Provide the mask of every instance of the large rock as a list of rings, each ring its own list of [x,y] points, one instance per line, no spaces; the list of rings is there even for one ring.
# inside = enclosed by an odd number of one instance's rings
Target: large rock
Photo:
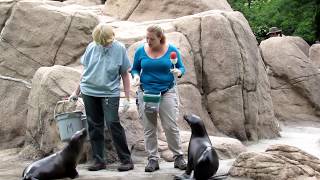
[[[24,138],[26,127],[27,122],[26,115],[27,117],[28,108],[27,101],[31,86],[31,83],[24,81],[20,79],[14,79],[9,77],[1,76],[0,74],[0,92],[1,96],[0,106],[2,107],[0,110],[1,117],[0,118],[0,149],[12,148],[22,146],[24,142]]]
[[[311,155],[295,147],[287,145],[272,145],[264,153],[247,152],[240,154],[237,158],[229,172],[232,177],[246,177],[254,179],[269,180],[286,180],[319,179],[320,177],[320,161],[318,158]]]
[[[93,6],[100,5],[102,4],[101,0],[64,0],[63,3],[66,4],[76,4],[84,6]]]
[[[45,66],[52,66],[56,63],[66,65],[75,62],[84,51],[88,41],[90,41],[92,28],[97,24],[97,20],[91,13],[79,10],[75,7],[62,7],[62,3],[51,1],[19,1],[14,6],[11,13],[10,18],[6,20],[6,24],[1,32],[2,39],[0,42],[0,49],[1,53],[0,58],[1,63],[0,68],[3,75],[25,79],[31,79],[36,70],[40,67]]]
[[[38,68],[45,66],[51,66],[55,64],[67,65],[80,64],[77,61],[84,51],[87,44],[91,39],[91,32],[93,28],[98,22],[96,16],[86,8],[81,6],[65,6],[63,3],[50,1],[14,1],[6,0],[0,2],[0,26],[1,30],[0,51],[0,89],[2,96],[0,100],[1,107],[0,111],[4,118],[0,118],[1,126],[0,135],[1,143],[0,147],[5,148],[15,146],[19,146],[23,142],[27,123],[26,119],[28,110],[28,96],[29,96],[31,80]],[[6,144],[1,142],[11,142]]]
[[[205,94],[207,94],[208,108],[214,124],[223,132],[228,135],[243,140],[256,140],[260,138],[270,138],[278,136],[278,132],[277,121],[274,116],[272,108],[272,102],[269,93],[269,84],[261,57],[257,48],[257,42],[245,18],[239,12],[214,12],[211,16],[207,15],[202,18],[201,23],[201,42],[203,62],[203,87]],[[211,26],[215,26],[214,30]]]
[[[272,91],[271,92],[276,114],[281,120],[294,120],[299,119],[303,121],[310,120],[318,120],[320,119],[315,117],[318,116],[320,108],[320,94],[317,92],[320,87],[320,74],[317,66],[309,60],[307,51],[309,47],[303,39],[296,37],[285,36],[287,37],[280,37],[270,38],[261,42],[260,46],[263,56],[265,62],[268,66],[268,72],[270,79]]]
[[[4,1],[0,1],[0,33],[3,27],[4,27],[5,23],[8,18],[10,14],[11,13],[9,13],[11,9],[16,1],[12,0],[2,0]]]
[[[194,14],[205,11],[217,9],[216,10],[232,11],[231,7],[226,0],[204,0],[198,1],[186,0],[182,1],[168,0],[157,1],[141,0],[140,1],[136,0],[131,1],[125,0],[108,0],[105,6],[105,14],[116,17],[121,20],[140,21],[152,20],[167,19],[175,18]]]
[[[39,149],[46,154],[52,152],[57,146],[60,142],[59,131],[58,133],[57,124],[54,118],[54,110],[58,101],[61,101],[64,97],[68,96],[78,85],[80,76],[80,72],[76,71],[72,68],[57,65],[52,67],[42,67],[37,71],[32,80],[32,84],[31,91],[29,96],[28,105],[29,103],[28,111],[27,120],[26,118],[27,126],[26,135],[27,141],[26,145],[31,144],[35,147]],[[62,109],[56,110],[57,114],[59,113],[68,112],[67,109],[63,109],[66,107],[61,107]]]
[[[309,57],[311,61],[317,65],[317,67],[320,67],[320,44],[314,44],[310,47],[309,52]]]

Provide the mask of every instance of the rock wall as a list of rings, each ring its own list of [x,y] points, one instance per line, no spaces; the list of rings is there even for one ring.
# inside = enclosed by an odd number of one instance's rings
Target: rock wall
[[[261,153],[252,152],[248,152],[240,154],[232,166],[229,172],[232,178],[233,177],[250,178],[254,179],[273,180],[275,179],[280,180],[293,180],[320,179],[320,169],[319,167],[320,161],[318,158],[311,155],[295,147],[286,145],[273,145],[268,147],[266,151]]]
[[[298,37],[293,37],[288,36],[284,37],[280,37],[270,38],[261,42],[260,46],[264,60],[268,67],[268,73],[271,84],[271,91],[275,112],[277,117],[282,120],[297,121],[319,121],[319,114],[320,102],[318,90],[320,87],[320,74],[316,65],[308,57],[310,47],[304,40]]]
[[[0,147],[7,147],[5,142],[12,141],[11,146],[19,146],[21,140],[13,141],[13,139],[24,137],[26,129],[27,119],[26,119],[28,111],[30,112],[29,107],[27,103],[31,85],[31,80],[37,70],[41,67],[52,66],[56,64],[64,65],[79,64],[78,60],[84,51],[87,44],[91,39],[91,32],[93,28],[98,22],[96,15],[84,7],[80,6],[65,6],[63,3],[51,1],[23,1],[7,0],[0,2],[0,25],[1,31],[0,38],[0,88],[1,96],[0,103],[2,107],[0,111],[3,116],[0,120],[1,127],[0,134],[1,143]]]
[[[139,22],[140,21],[156,20],[165,19],[171,19],[194,14],[210,10],[217,10],[232,11],[231,7],[226,0],[199,0],[197,1],[187,0],[180,1],[172,0],[152,1],[146,0],[108,0],[105,6],[105,14],[111,16],[115,17],[121,20],[126,20]]]

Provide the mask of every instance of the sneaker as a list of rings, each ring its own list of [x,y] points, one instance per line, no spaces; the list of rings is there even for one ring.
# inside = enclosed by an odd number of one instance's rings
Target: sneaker
[[[148,162],[147,166],[145,168],[145,172],[153,172],[157,170],[159,170],[159,164],[157,160],[152,159],[151,158]]]
[[[127,163],[121,163],[119,167],[118,168],[117,167],[118,171],[122,172],[123,171],[128,171],[134,169],[134,164],[131,162]]]
[[[91,165],[88,167],[89,172],[90,171],[98,171],[104,169],[106,169],[106,167],[105,163],[95,163]]]
[[[181,170],[186,170],[187,166],[187,165],[183,157],[183,155],[180,155],[176,157],[174,161],[174,168],[177,168]]]

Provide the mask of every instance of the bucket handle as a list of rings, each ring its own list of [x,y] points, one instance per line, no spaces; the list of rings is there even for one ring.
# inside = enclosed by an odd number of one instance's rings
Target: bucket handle
[[[62,105],[63,109],[64,112],[64,105],[67,101],[68,103],[68,100],[60,100],[62,101],[58,101],[55,106],[54,111],[54,120],[56,117],[56,109],[59,104],[64,104]]]

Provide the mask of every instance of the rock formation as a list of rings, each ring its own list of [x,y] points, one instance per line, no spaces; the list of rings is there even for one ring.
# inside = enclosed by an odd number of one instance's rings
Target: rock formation
[[[320,179],[320,160],[317,158],[295,147],[286,145],[272,145],[264,152],[260,153],[250,152],[246,152],[239,155],[233,165],[229,172],[232,177],[246,177],[254,179],[265,180],[295,180]]]
[[[276,116],[281,120],[307,121],[308,120],[319,121],[317,117],[319,115],[320,101],[320,95],[318,91],[320,87],[320,73],[316,65],[308,58],[309,50],[309,45],[302,39],[298,37],[293,37],[287,36],[285,37],[274,37],[261,42],[260,46],[263,56],[265,64],[268,66],[268,73],[271,85],[271,92]]]

